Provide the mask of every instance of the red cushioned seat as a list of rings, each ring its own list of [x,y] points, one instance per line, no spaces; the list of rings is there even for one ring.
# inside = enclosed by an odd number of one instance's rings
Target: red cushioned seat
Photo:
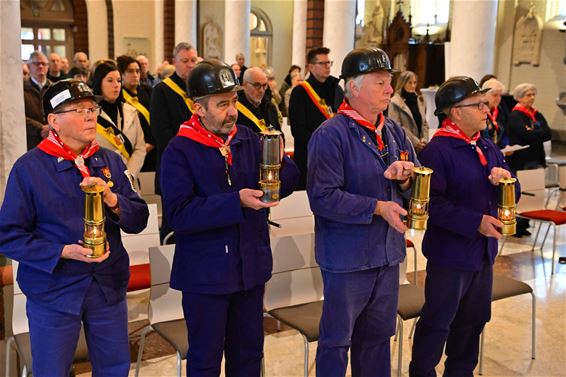
[[[150,288],[151,284],[150,264],[142,264],[138,265],[134,265],[130,266],[130,278],[128,284],[128,291],[133,291]]]
[[[542,210],[539,210],[523,212],[518,215],[536,220],[549,221],[553,222],[556,225],[561,225],[566,224],[566,212],[559,211],[555,210],[546,209]]]
[[[407,248],[411,248],[414,247],[414,243],[409,239],[406,239],[406,246]]]

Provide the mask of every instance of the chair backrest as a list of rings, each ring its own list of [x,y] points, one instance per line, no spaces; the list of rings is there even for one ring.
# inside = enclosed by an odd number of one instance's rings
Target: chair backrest
[[[121,232],[122,243],[127,251],[130,258],[130,265],[146,264],[149,263],[149,248],[161,245],[160,244],[158,218],[158,210],[156,204],[148,204],[149,214],[148,224],[144,230],[137,234],[130,234],[123,232]]]
[[[306,191],[296,191],[289,196],[283,199],[279,205],[270,209],[270,219],[277,222],[280,220],[303,217],[308,217],[312,216]]]
[[[311,216],[287,221],[290,222],[279,229],[271,228],[271,246],[274,264],[272,277],[266,285],[266,292],[264,298],[264,306],[267,311],[278,308],[322,300],[323,294],[322,277],[314,255],[314,224]]]
[[[29,332],[29,327],[28,320],[26,312],[26,304],[27,300],[20,287],[16,279],[19,264],[16,260],[12,260],[13,280],[13,296],[12,327],[12,331],[13,335],[16,335]]]
[[[149,252],[151,275],[151,281],[149,311],[148,315],[150,324],[169,321],[184,318],[182,307],[182,295],[180,291],[171,289],[169,285],[175,245],[161,245],[163,246],[151,247]]]
[[[523,193],[517,207],[517,213],[528,211],[544,209],[545,203],[545,197],[546,193],[545,188],[545,171],[542,167],[538,169],[528,170],[521,170],[517,171],[517,177],[521,185],[521,190]]]
[[[141,172],[138,174],[139,186],[139,192],[141,196],[150,195],[155,194],[155,172]]]

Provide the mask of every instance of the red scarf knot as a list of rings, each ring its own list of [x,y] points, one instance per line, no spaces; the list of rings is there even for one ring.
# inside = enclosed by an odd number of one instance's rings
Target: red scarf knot
[[[475,133],[471,138],[465,135],[463,131],[452,121],[447,118],[443,120],[441,127],[435,133],[433,137],[450,137],[462,140],[474,147],[479,158],[480,162],[482,166],[487,166],[487,161],[480,147],[476,143],[480,136],[479,132]]]
[[[74,152],[65,144],[63,142],[54,130],[50,129],[48,137],[38,144],[38,148],[49,155],[68,160],[73,162],[83,177],[90,177],[90,172],[85,164],[85,160],[93,155],[99,150],[99,146],[96,140],[91,141],[84,149],[82,153],[78,154]]]
[[[378,114],[377,122],[377,126],[373,124],[364,118],[355,110],[349,104],[345,98],[339,108],[337,113],[342,114],[352,119],[362,126],[375,132],[378,150],[382,152],[385,146],[382,136],[382,130],[384,126],[385,120],[383,113]]]
[[[490,119],[494,127],[496,132],[500,131],[499,130],[499,126],[497,122],[498,112],[499,114],[499,108],[497,107],[495,107],[488,112],[488,116]]]
[[[182,124],[177,135],[185,137],[209,147],[217,148],[230,166],[232,165],[232,153],[229,145],[237,131],[236,124],[230,132],[226,141],[225,141],[220,137],[205,129],[198,116],[194,113],[190,119]]]

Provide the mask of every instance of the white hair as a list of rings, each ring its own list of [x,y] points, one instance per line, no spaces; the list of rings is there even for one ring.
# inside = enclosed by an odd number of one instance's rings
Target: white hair
[[[491,90],[487,91],[489,92],[496,90],[500,90],[502,94],[503,93],[505,92],[505,86],[498,80],[494,78],[488,80],[483,83],[482,88],[483,89],[489,88]]]
[[[344,94],[346,98],[351,99],[353,95],[351,91],[350,84],[351,81],[359,90],[362,86],[363,79],[365,75],[359,75],[357,76],[346,79],[345,84]]]

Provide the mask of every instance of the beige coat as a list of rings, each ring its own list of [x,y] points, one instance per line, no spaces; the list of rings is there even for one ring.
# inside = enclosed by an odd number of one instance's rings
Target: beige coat
[[[418,103],[419,111],[423,120],[423,123],[420,135],[419,133],[417,125],[408,106],[406,104],[403,98],[397,93],[395,93],[391,100],[391,101],[388,111],[388,117],[390,118],[400,125],[406,132],[412,144],[416,145],[421,138],[428,142],[429,136],[429,127],[425,117],[425,105],[423,97],[418,95]]]
[[[137,110],[132,106],[126,103],[123,103],[124,128],[123,128],[122,132],[128,139],[133,147],[133,151],[128,160],[119,152],[117,148],[113,145],[104,137],[97,133],[96,140],[100,146],[115,152],[119,154],[126,165],[128,170],[136,179],[144,163],[146,152],[146,148],[144,136]],[[100,116],[104,118],[113,124],[113,122],[107,114],[103,110]],[[118,123],[120,123],[120,113],[118,113]]]

